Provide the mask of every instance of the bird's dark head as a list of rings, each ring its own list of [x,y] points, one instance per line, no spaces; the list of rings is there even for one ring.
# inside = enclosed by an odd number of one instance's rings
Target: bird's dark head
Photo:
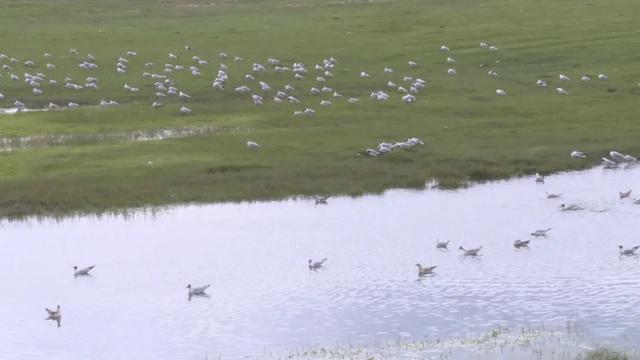
[[[420,267],[421,265],[417,263],[416,265],[415,263],[415,266]]]
[[[77,270],[78,267],[77,266],[73,266],[73,269],[76,270]]]
[[[459,250],[463,250],[465,249],[461,246],[460,245]]]
[[[312,259],[309,259],[308,262],[310,265],[312,263]]]
[[[185,287],[187,288],[191,288],[191,285],[189,284]]]
[[[623,249],[623,246],[621,245],[619,245],[618,248]]]

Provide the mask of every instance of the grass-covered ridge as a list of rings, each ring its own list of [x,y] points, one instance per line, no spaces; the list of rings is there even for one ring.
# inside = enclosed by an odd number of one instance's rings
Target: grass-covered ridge
[[[587,167],[597,162],[601,153],[613,149],[638,155],[636,106],[640,93],[640,57],[635,50],[639,35],[634,14],[640,13],[640,3],[630,0],[600,2],[535,0],[491,1],[410,0],[404,1],[120,1],[6,1],[0,1],[0,52],[20,59],[12,71],[22,77],[24,71],[42,71],[61,82],[66,75],[80,82],[88,75],[100,78],[100,91],[42,87],[44,95],[35,96],[23,81],[11,81],[7,70],[0,70],[0,92],[6,96],[0,107],[9,107],[17,98],[31,107],[73,101],[82,105],[79,110],[0,115],[0,138],[82,136],[96,141],[75,141],[57,146],[26,148],[0,154],[0,216],[67,213],[175,203],[266,199],[321,193],[360,194],[395,187],[421,188],[431,178],[452,187],[470,180],[482,180]],[[265,106],[253,106],[249,96],[232,92],[237,85],[257,86],[243,78],[254,61],[267,65],[267,57],[279,58],[287,66],[296,61],[305,63],[310,72],[305,80],[294,80],[292,74],[269,71],[256,76],[277,90],[290,82],[302,104],[275,104],[265,95]],[[209,60],[209,65],[199,67],[204,76],[195,79],[188,71],[171,74],[177,86],[192,95],[191,99],[166,98],[164,108],[152,111],[153,83],[140,77],[146,60],[157,63],[150,71],[161,72],[164,62],[192,65],[192,54]],[[208,127],[220,130],[155,142],[132,142],[100,134],[124,134],[143,131]],[[341,100],[308,94],[309,87],[318,86],[313,65],[332,55],[340,62],[326,84],[346,96]],[[382,141],[394,142],[413,136],[423,139],[426,145],[370,159],[357,153]],[[401,102],[399,93],[385,87],[388,80],[401,84],[403,75],[423,78],[429,83],[412,105]],[[70,47],[95,56],[100,67],[92,72],[77,68],[80,59],[67,52]],[[229,67],[230,80],[224,92],[210,87],[221,61]],[[137,51],[125,76],[115,74],[116,59],[130,49]],[[393,97],[387,102],[376,102],[367,95],[378,88],[388,90]],[[570,160],[568,153],[575,148],[594,155],[583,161]],[[318,111],[314,117],[293,117],[292,112],[309,106]],[[244,57],[243,63],[217,59],[220,51]],[[121,102],[120,107],[104,109],[95,105],[103,98]],[[125,82],[142,88],[137,94],[126,93],[122,87]],[[263,146],[252,152],[243,145],[251,138]],[[182,104],[194,109],[190,116],[180,116],[178,109]],[[479,47],[481,40],[498,46],[495,53]],[[36,61],[36,69],[25,69],[22,64],[27,58]],[[535,85],[537,79],[546,79],[550,86],[544,90]],[[570,76],[571,82],[559,84],[558,73]],[[558,85],[571,92],[565,96],[554,93]],[[604,72],[611,80],[602,83],[594,78]],[[320,99],[332,99],[332,107],[319,106]],[[347,104],[346,97],[360,97],[359,104]],[[447,55],[438,50],[442,43],[452,48]],[[584,73],[595,79],[587,83],[578,81]],[[458,76],[447,76],[448,67],[455,66]],[[54,71],[43,69],[47,61],[56,64]],[[181,56],[177,61],[167,59],[169,51]],[[444,62],[448,55],[458,60],[453,66]],[[504,89],[509,96],[495,96],[495,89]],[[409,59],[420,63],[416,69],[406,65]],[[360,71],[370,72],[371,79],[359,78]],[[490,68],[498,72],[497,79],[486,75]],[[382,73],[386,65],[396,70],[391,74]],[[44,51],[54,55],[50,60],[43,58]]]

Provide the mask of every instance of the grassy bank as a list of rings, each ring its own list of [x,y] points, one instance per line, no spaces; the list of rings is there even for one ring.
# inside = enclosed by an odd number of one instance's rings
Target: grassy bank
[[[0,5],[0,52],[21,60],[10,70],[0,70],[1,109],[19,100],[31,107],[73,101],[82,105],[78,110],[0,115],[0,138],[11,140],[42,136],[66,138],[85,135],[86,141],[63,141],[53,146],[29,146],[0,153],[0,217],[104,211],[128,207],[181,203],[267,199],[322,193],[361,194],[396,187],[421,188],[433,178],[449,188],[466,182],[589,167],[598,162],[600,155],[611,149],[640,154],[635,107],[640,95],[640,57],[634,47],[639,36],[634,15],[640,11],[640,3],[630,0],[602,2],[535,0],[483,1],[249,1],[110,1],[15,1],[1,0]],[[263,106],[252,105],[249,95],[237,95],[232,89],[245,83],[255,89],[255,83],[244,79],[254,61],[267,65],[266,58],[275,57],[288,66],[297,61],[305,63],[310,73],[304,80],[293,80],[293,74],[268,71],[255,76],[274,87]],[[198,67],[204,76],[194,78],[188,70],[168,75],[192,98],[165,98],[163,108],[152,110],[153,82],[140,76],[143,71],[162,72],[162,64],[171,62],[189,67],[195,54],[210,62]],[[79,81],[90,75],[100,79],[100,89],[79,91],[43,85],[44,95],[35,96],[23,81],[10,81],[9,73],[22,74],[39,71],[60,82],[67,76]],[[160,141],[134,142],[99,134],[204,127],[218,130],[191,136]],[[425,145],[374,159],[359,153],[381,141],[399,141],[414,136],[424,140]],[[403,103],[398,92],[385,87],[388,80],[401,84],[403,75],[424,78],[428,84],[412,105]],[[320,85],[313,65],[333,55],[338,61],[333,77]],[[290,82],[302,104],[272,103],[273,92]],[[210,87],[221,61],[229,67],[229,83],[223,92]],[[311,86],[329,85],[344,95],[343,99],[308,94]],[[127,75],[115,74],[116,58],[133,49],[139,54],[130,58]],[[95,55],[99,69],[88,71],[76,67],[88,52]],[[387,90],[393,97],[385,103],[370,99],[369,92],[380,89]],[[567,154],[575,148],[594,155],[585,160],[571,160]],[[95,106],[100,99],[114,99],[122,105],[111,109]],[[244,63],[218,59],[220,51],[244,57]],[[315,117],[293,117],[293,111],[314,107]],[[243,145],[251,138],[263,146],[254,152]],[[123,83],[141,87],[139,93],[124,92]],[[484,40],[500,48],[492,52],[478,46]],[[558,73],[568,74],[573,80],[559,84]],[[194,112],[182,117],[178,111],[185,104]],[[537,79],[549,80],[549,88],[538,88]],[[571,94],[558,96],[554,90],[560,85]],[[595,78],[598,73],[606,73],[610,79],[603,83]],[[36,68],[24,68],[24,60],[35,60]],[[329,108],[318,105],[321,98],[334,102]],[[447,55],[438,49],[445,42],[452,49]],[[581,74],[590,74],[595,80],[579,82]],[[447,76],[447,68],[455,66],[458,76]],[[495,96],[495,89],[506,89],[508,96]],[[359,97],[359,104],[347,104],[347,97]],[[444,62],[448,55],[457,59],[453,66]],[[371,79],[359,78],[360,71],[370,72]],[[406,61],[415,60],[420,66],[411,69]],[[167,59],[169,51],[178,54],[178,60]],[[77,48],[81,55],[69,54],[68,48]],[[47,61],[56,65],[54,70],[45,70]],[[487,76],[489,68],[500,74],[496,77]],[[385,65],[393,68],[395,73],[383,73]],[[145,68],[145,61],[154,61],[155,67]],[[42,58],[44,51],[54,55],[49,59]]]

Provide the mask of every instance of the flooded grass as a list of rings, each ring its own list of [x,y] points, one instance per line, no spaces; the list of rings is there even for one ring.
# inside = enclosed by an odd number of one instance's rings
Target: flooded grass
[[[112,142],[136,142],[157,141],[181,138],[217,132],[228,131],[223,129],[212,126],[204,126],[206,127],[188,128],[178,128],[160,129],[140,130],[131,132],[109,133],[83,134],[38,135],[14,138],[4,138],[0,137],[0,151],[13,151],[27,149],[57,146],[86,145],[94,145],[99,143]]]
[[[468,360],[498,360],[502,359],[519,360],[629,360],[640,359],[640,352],[636,350],[620,350],[595,344],[580,332],[574,333],[575,329],[568,327],[559,331],[528,329],[511,330],[504,328],[497,328],[488,332],[451,339],[415,339],[406,337],[359,345],[346,344],[333,346],[315,346],[292,349],[282,354],[268,354],[245,356],[246,359],[300,359],[309,360],[332,359],[366,360],[399,359]]]

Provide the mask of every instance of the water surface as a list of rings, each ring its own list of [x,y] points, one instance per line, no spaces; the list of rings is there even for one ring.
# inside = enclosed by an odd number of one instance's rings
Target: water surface
[[[154,216],[139,214],[129,217],[84,217],[59,221],[3,222],[0,231],[0,281],[4,289],[0,309],[0,359],[202,359],[206,357],[236,358],[246,354],[276,353],[299,346],[366,343],[403,337],[447,338],[498,327],[555,327],[579,320],[594,341],[624,346],[640,347],[640,257],[619,257],[617,245],[640,245],[640,206],[618,198],[618,191],[635,188],[639,191],[640,169],[596,170],[550,176],[542,186],[527,178],[485,184],[458,191],[391,191],[379,196],[329,199],[329,205],[316,205],[311,200],[176,207]],[[514,250],[512,241],[530,239],[530,231],[552,227],[548,238],[534,238],[529,249]],[[211,284],[210,298],[187,299],[186,284]],[[416,263],[439,265],[434,276],[417,281]],[[62,305],[62,326],[58,329],[42,309]],[[464,258],[456,248],[461,245],[468,247],[483,246],[481,258]],[[96,264],[93,277],[73,278],[73,265],[84,266]],[[325,270],[312,272],[307,269],[307,259],[329,258]],[[561,202],[585,205],[585,211],[560,212]],[[435,239],[451,240],[450,251],[436,251]],[[563,193],[563,199],[546,199],[546,191]]]

